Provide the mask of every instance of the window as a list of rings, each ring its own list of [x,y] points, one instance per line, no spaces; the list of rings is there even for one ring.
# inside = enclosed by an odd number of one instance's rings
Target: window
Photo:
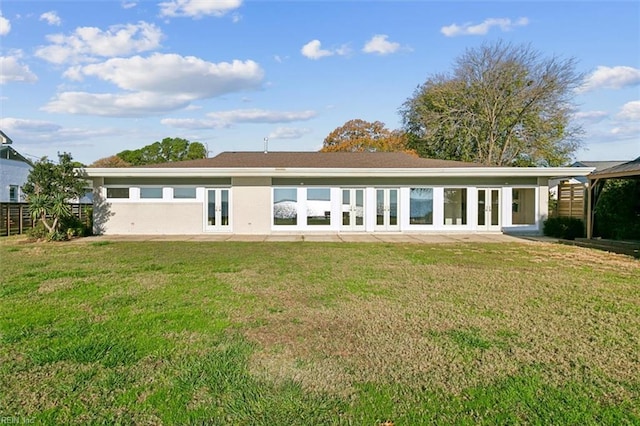
[[[196,197],[196,188],[194,187],[174,187],[173,190],[173,198],[176,199],[195,199]]]
[[[517,225],[535,225],[535,188],[513,188],[512,193],[512,224]]]
[[[140,198],[143,199],[162,199],[163,197],[163,191],[161,187],[142,187],[144,188],[140,188]]]
[[[130,195],[129,194],[129,188],[127,187],[111,187],[106,189],[108,199],[128,199]]]
[[[10,185],[9,188],[9,201],[12,202],[19,202],[19,187],[16,185]]]
[[[433,225],[433,188],[410,188],[410,224],[425,225]]]
[[[275,188],[274,191],[273,217],[274,225],[297,225],[297,188]]]
[[[467,188],[444,188],[444,225],[467,225],[467,211],[466,207],[467,201]]]
[[[330,225],[331,202],[330,197],[330,188],[307,188],[307,225],[313,226],[318,225]]]

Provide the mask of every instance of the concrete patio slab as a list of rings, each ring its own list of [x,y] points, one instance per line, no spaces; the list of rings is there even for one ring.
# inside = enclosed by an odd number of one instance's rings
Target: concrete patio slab
[[[537,238],[515,236],[496,233],[450,233],[446,234],[432,233],[409,233],[405,234],[397,233],[357,233],[297,234],[288,233],[284,234],[259,235],[245,234],[212,234],[190,235],[105,235],[82,238],[72,241],[76,243],[86,243],[102,241],[111,241],[115,242],[124,241],[182,241],[205,242],[309,242],[343,242],[396,243],[432,244],[455,243],[502,243],[506,242],[529,243],[535,243]]]
[[[265,240],[267,236],[265,235],[248,235],[238,234],[236,235],[231,235],[228,239],[227,241],[242,242],[260,242],[265,241]]]
[[[307,235],[303,235],[303,240],[307,242],[343,242],[337,234],[309,234]]]
[[[303,241],[303,235],[281,235],[273,234],[275,235],[270,235],[266,237],[265,241],[272,242],[296,242]]]
[[[338,234],[339,238],[344,242],[381,242],[381,240],[377,238],[372,234],[348,234]]]

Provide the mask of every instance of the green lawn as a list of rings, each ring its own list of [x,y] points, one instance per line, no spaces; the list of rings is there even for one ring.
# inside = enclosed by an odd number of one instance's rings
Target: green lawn
[[[548,244],[419,244],[122,242],[27,243],[14,237],[0,239],[0,416],[47,424],[247,424],[279,425],[342,424],[377,425],[388,419],[398,425],[437,424],[640,424],[640,262],[627,257],[574,247]]]

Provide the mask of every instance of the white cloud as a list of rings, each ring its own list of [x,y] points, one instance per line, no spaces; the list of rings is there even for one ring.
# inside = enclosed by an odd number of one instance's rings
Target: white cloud
[[[60,26],[61,24],[61,20],[60,18],[55,11],[50,11],[42,14],[40,16],[39,20],[41,21],[45,21],[50,25]]]
[[[258,109],[243,109],[237,110],[214,112],[207,114],[208,117],[220,122],[229,123],[273,123],[297,121],[304,120],[308,120],[316,116],[316,112],[311,110],[299,111],[274,111]]]
[[[335,53],[333,51],[321,49],[321,42],[317,39],[311,41],[303,46],[301,50],[302,55],[310,59],[316,60],[327,56],[331,56]]]
[[[185,17],[200,18],[204,16],[213,16],[220,17],[231,11],[239,8],[242,4],[242,0],[173,0],[165,2],[159,3],[160,9],[160,16],[167,17]]]
[[[13,52],[10,56],[0,56],[0,68],[2,71],[0,74],[0,84],[5,84],[9,82],[34,82],[38,80],[37,76],[29,69],[28,65],[21,63],[20,60],[22,56],[22,52],[18,50]]]
[[[637,140],[640,133],[640,124],[635,123],[628,124],[612,128],[610,133],[618,139],[624,140],[625,139],[632,139]]]
[[[149,57],[113,58],[102,63],[70,68],[64,75],[70,78],[79,79],[86,77],[94,77],[114,84],[126,92],[111,94],[104,93],[98,94],[72,91],[60,93],[44,107],[44,111],[53,112],[110,116],[138,116],[151,115],[186,107],[191,101],[219,96],[223,94],[259,88],[262,81],[264,72],[256,62],[235,60],[231,62],[211,63],[195,57],[185,57],[175,54],[155,54]]]
[[[0,14],[0,36],[3,36],[9,33],[11,29],[11,26],[10,21],[2,16],[1,11]]]
[[[311,130],[307,128],[278,127],[274,131],[269,134],[268,139],[297,139],[311,132]]]
[[[640,84],[640,69],[627,66],[618,66],[612,67],[602,66],[598,66],[596,70],[586,78],[582,86],[577,89],[578,94],[591,91],[602,88],[613,89],[619,89]]]
[[[396,42],[391,42],[387,40],[388,36],[383,34],[374,35],[369,41],[367,41],[362,50],[366,53],[373,53],[381,55],[385,55],[393,53],[400,49],[400,44]]]
[[[137,2],[132,1],[126,2],[128,1],[123,1],[121,4],[122,8],[125,9],[129,9],[133,8],[137,6]]]
[[[122,131],[114,128],[97,128],[93,127],[89,128],[66,128],[53,122],[37,120],[8,117],[4,118],[0,118],[0,128],[11,133],[13,139],[23,144],[36,145],[42,145],[48,147],[54,146],[58,151],[63,151],[71,147],[86,145],[86,141],[92,138],[100,137],[121,135]],[[41,155],[49,155],[44,152]]]
[[[60,130],[61,126],[50,122],[35,120],[8,117],[4,118],[0,118],[0,127],[11,131],[22,132],[54,132]]]
[[[617,115],[617,118],[624,120],[628,120],[638,122],[640,122],[640,101],[631,101],[623,105],[620,111]]]
[[[490,31],[492,27],[498,27],[503,31],[509,31],[517,27],[528,25],[529,22],[527,17],[522,17],[514,21],[508,18],[489,18],[479,24],[466,23],[461,25],[455,24],[455,23],[441,28],[441,33],[448,37],[451,37],[465,35],[485,35]]]
[[[113,58],[98,64],[91,64],[74,68],[72,73],[73,77],[90,76],[110,82],[125,90],[136,91],[147,91],[171,95],[182,94],[192,99],[200,99],[209,98],[232,92],[258,88],[261,82],[264,73],[259,64],[251,60],[244,61],[236,60],[230,62],[212,63],[193,56],[181,56],[177,54],[163,54],[157,53],[147,57],[136,56],[129,58]]]
[[[185,107],[189,104],[190,98],[168,97],[157,93],[143,92],[119,94],[99,94],[83,92],[62,92],[42,108],[45,112],[120,117],[138,117],[152,115],[161,113]]]
[[[609,113],[605,111],[585,111],[583,112],[578,112],[572,115],[575,119],[585,121],[591,123],[596,123],[601,121],[609,116]]]
[[[34,54],[40,58],[56,64],[84,62],[92,62],[101,57],[111,57],[122,56],[152,50],[158,48],[163,37],[162,31],[153,24],[142,21],[136,24],[116,25],[110,27],[105,31],[95,27],[79,27],[69,36],[58,34],[46,36],[51,45],[39,47]]]
[[[195,129],[224,128],[229,127],[237,123],[280,123],[309,120],[313,118],[317,115],[315,111],[308,110],[304,111],[275,111],[256,109],[243,109],[237,110],[223,111],[208,113],[206,119],[163,119],[160,123],[178,128]]]

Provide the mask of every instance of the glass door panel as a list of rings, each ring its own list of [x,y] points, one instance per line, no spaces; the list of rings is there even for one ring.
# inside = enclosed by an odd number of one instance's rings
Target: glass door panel
[[[355,212],[355,226],[364,226],[364,189],[356,189],[355,192],[356,205]]]
[[[483,189],[478,189],[478,209],[477,224],[479,229],[486,230],[500,230],[500,189]]]
[[[220,222],[221,226],[229,226],[229,189],[223,189],[219,191],[221,195],[220,211],[221,215]]]
[[[230,229],[230,208],[229,204],[230,198],[229,189],[207,189],[206,206],[206,221],[205,226],[207,231],[222,231]]]
[[[500,214],[499,191],[498,189],[492,189],[491,192],[491,226],[495,227],[500,225],[500,219],[499,221]]]
[[[342,189],[342,203],[341,207],[342,215],[342,229],[355,231],[360,230],[364,230],[364,189]]]
[[[394,231],[399,229],[398,212],[398,196],[399,190],[396,188],[390,188],[388,189],[376,189],[376,208],[377,212],[376,223],[376,230],[385,231]]]
[[[486,191],[481,188],[478,192],[478,226],[486,226]]]
[[[376,192],[376,226],[384,226],[385,216],[384,192],[385,191],[381,189],[377,189]]]
[[[351,201],[350,203],[351,195],[351,190],[343,189],[342,192],[342,204],[341,208],[342,214],[342,226],[346,227],[350,226],[351,220]]]
[[[207,190],[207,204],[208,208],[207,209],[208,213],[207,218],[207,225],[211,227],[211,226],[215,227],[217,225],[216,216],[217,209],[216,200],[216,190]]]
[[[398,226],[398,189],[389,189],[389,226]]]

